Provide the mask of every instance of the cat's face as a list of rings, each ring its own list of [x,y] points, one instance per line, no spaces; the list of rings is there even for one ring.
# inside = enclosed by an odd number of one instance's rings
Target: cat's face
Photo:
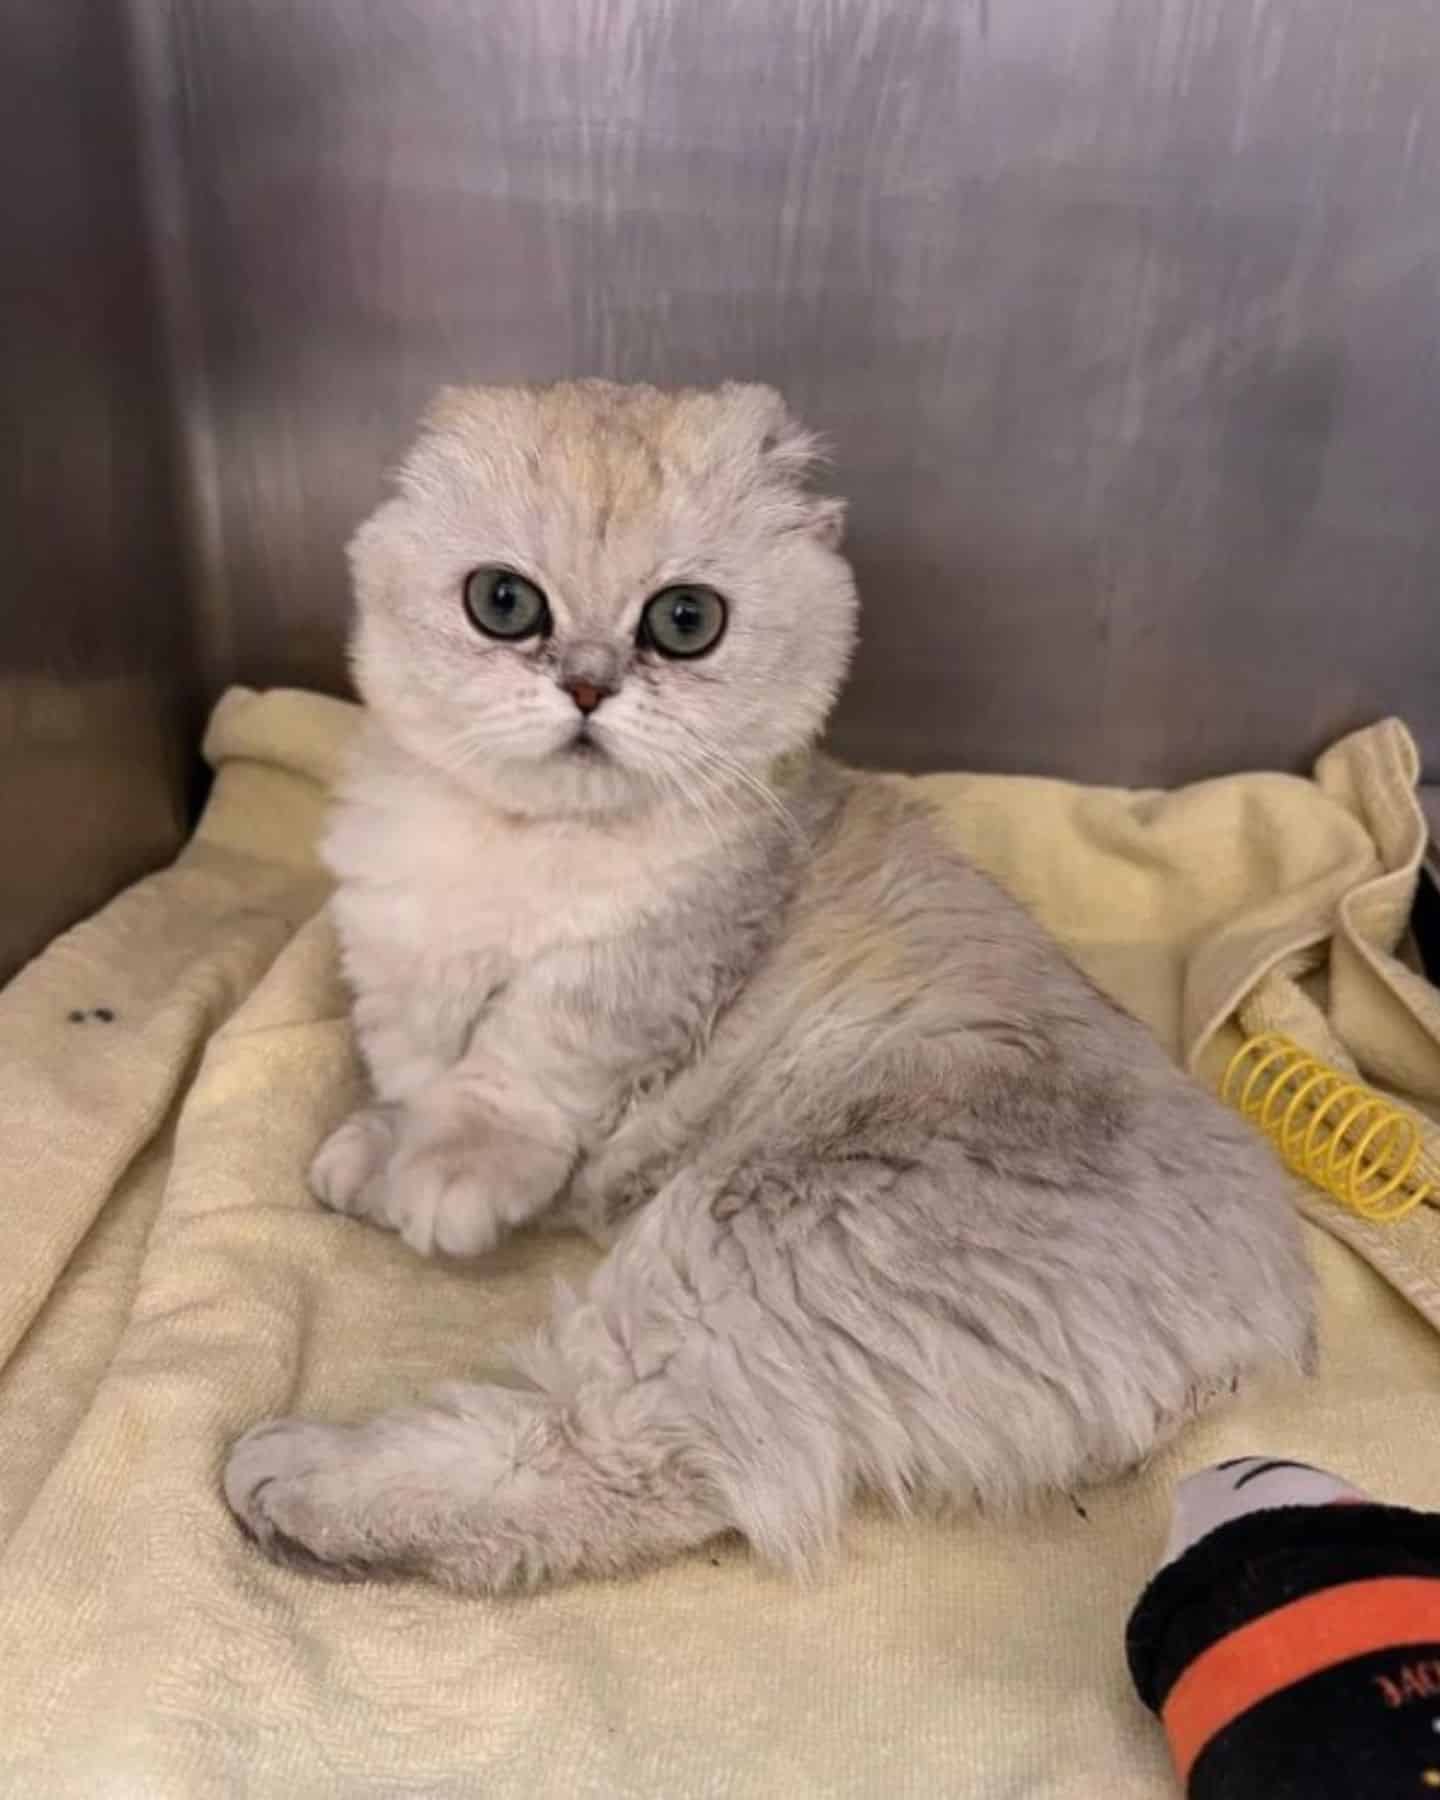
[[[837,552],[841,507],[804,489],[814,449],[771,389],[749,385],[683,393],[584,381],[543,388],[448,390],[437,402],[388,502],[359,530],[350,549],[359,609],[353,652],[358,685],[370,706],[398,742],[506,810],[533,815],[625,811],[686,798],[703,806],[719,785],[756,775],[817,736],[842,681],[854,641],[856,600],[850,569]]]

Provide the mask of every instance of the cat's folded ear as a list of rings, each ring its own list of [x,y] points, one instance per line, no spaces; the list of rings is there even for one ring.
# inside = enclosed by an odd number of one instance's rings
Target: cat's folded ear
[[[844,537],[846,506],[842,500],[812,494],[808,490],[817,468],[828,459],[823,439],[795,418],[779,390],[764,384],[731,383],[721,393],[730,396],[755,433],[755,443],[766,479],[790,488],[799,504],[802,526],[828,548],[838,550]]]
[[[761,450],[771,470],[790,487],[799,506],[801,526],[827,548],[838,551],[843,541],[847,509],[845,500],[813,493],[810,488],[816,469],[827,460],[824,442],[818,435],[786,415],[782,423],[762,440]]]
[[[810,529],[826,548],[837,551],[841,548],[844,538],[848,503],[839,498],[822,498],[814,502]]]

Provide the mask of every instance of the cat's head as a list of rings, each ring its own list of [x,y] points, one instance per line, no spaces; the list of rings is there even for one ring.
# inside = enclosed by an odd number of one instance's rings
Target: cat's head
[[[397,491],[356,534],[350,550],[359,610],[352,652],[358,685],[376,716],[404,747],[506,809],[533,815],[622,811],[688,796],[702,806],[718,785],[745,781],[817,737],[841,684],[855,639],[856,595],[849,566],[837,552],[843,507],[806,489],[816,447],[772,389],[752,384],[671,393],[586,380],[543,388],[447,389],[434,404],[396,482]]]

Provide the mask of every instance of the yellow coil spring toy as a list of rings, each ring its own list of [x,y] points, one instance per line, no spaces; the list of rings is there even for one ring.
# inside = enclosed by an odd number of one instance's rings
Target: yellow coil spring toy
[[[1221,1096],[1270,1137],[1288,1166],[1365,1219],[1386,1224],[1403,1217],[1433,1193],[1431,1184],[1416,1170],[1421,1152],[1421,1132],[1414,1118],[1353,1078],[1314,1058],[1282,1033],[1266,1033],[1250,1038],[1230,1061],[1221,1084]]]

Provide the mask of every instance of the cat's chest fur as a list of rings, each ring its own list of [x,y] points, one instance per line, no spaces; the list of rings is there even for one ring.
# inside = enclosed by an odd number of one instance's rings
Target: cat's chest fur
[[[334,907],[349,958],[387,964],[393,980],[443,985],[476,998],[576,947],[609,941],[641,928],[697,849],[683,834],[659,833],[620,823],[518,820],[489,809],[466,793],[391,751],[370,750],[335,813],[326,843],[326,859],[341,883]]]

